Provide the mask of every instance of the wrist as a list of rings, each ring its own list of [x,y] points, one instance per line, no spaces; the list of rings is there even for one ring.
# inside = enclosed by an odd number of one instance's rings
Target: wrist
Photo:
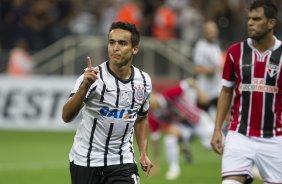
[[[221,127],[216,127],[215,126],[214,131],[221,131],[222,130]]]
[[[143,152],[140,152],[140,157],[147,156],[147,153],[145,151],[141,151]]]
[[[89,83],[83,81],[80,86],[79,88],[87,91],[87,90],[90,88],[91,84],[87,84]]]

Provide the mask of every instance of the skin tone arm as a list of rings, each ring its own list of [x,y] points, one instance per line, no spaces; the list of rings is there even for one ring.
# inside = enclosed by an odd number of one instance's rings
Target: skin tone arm
[[[221,71],[221,68],[217,67],[219,68],[210,67],[202,66],[197,65],[199,66],[195,66],[194,71],[195,74],[200,74],[209,75],[217,73],[219,71]]]
[[[134,126],[134,128],[136,139],[138,145],[140,156],[140,162],[142,169],[142,170],[146,172],[146,176],[148,176],[153,165],[152,164],[147,155],[147,147],[148,143],[147,139],[148,133],[148,122],[147,117],[144,117],[138,116],[136,122]]]
[[[97,75],[99,71],[98,70],[97,68],[92,67],[92,62],[90,58],[91,57],[87,57],[87,68],[85,69],[83,81],[78,90],[64,105],[63,108],[62,119],[67,123],[71,121],[76,117],[80,110],[84,105],[84,99],[88,90],[89,90],[90,86],[95,82],[98,77]]]
[[[233,88],[223,86],[220,94],[217,106],[217,110],[215,126],[213,136],[211,140],[211,145],[213,149],[217,154],[222,155],[224,146],[222,142],[222,136],[221,129],[224,122],[226,116],[229,110],[233,96]]]
[[[197,99],[200,104],[205,105],[209,103],[210,101],[209,95],[208,97],[207,95],[197,84],[195,80],[196,79],[191,78],[187,78],[186,80],[189,85],[193,88],[194,88],[197,94]]]

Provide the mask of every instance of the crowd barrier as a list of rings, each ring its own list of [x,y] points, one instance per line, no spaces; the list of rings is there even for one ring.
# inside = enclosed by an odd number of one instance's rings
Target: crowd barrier
[[[75,130],[80,118],[78,116],[72,123],[64,123],[61,117],[63,104],[65,103],[75,82],[75,78],[71,77],[64,78],[62,77],[56,77],[36,76],[21,78],[4,76],[0,76],[0,129],[32,129],[36,130],[40,129],[61,130]]]

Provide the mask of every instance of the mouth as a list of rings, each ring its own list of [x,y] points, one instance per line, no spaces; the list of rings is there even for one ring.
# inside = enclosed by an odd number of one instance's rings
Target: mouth
[[[255,29],[251,28],[248,28],[248,32],[255,32]]]
[[[121,55],[117,54],[112,54],[111,57],[116,59],[120,59],[121,57]]]
[[[255,35],[256,33],[256,31],[254,30],[248,30],[248,34],[251,35]]]

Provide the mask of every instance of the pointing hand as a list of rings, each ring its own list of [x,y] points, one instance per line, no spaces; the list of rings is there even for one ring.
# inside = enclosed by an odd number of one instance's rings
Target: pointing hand
[[[95,67],[95,69],[92,65],[92,61],[90,57],[88,55],[87,60],[87,68],[85,69],[83,83],[88,87],[90,87],[98,78],[99,71],[98,67]]]

